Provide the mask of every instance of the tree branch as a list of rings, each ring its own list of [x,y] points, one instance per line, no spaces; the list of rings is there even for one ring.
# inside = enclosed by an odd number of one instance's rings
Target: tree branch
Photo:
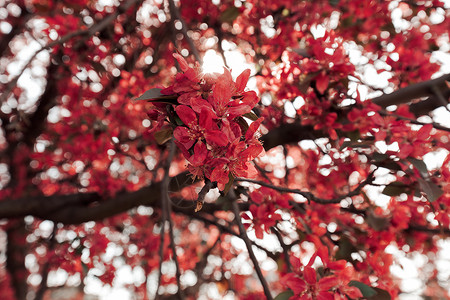
[[[294,123],[290,124],[283,124],[282,126],[269,130],[269,132],[260,138],[264,148],[266,151],[280,145],[291,144],[297,143],[302,140],[306,140],[315,139],[328,136],[328,134],[319,130],[314,130],[313,126],[307,125],[302,125],[299,123]]]
[[[182,25],[181,30],[182,33],[190,47],[191,51],[194,55],[195,59],[201,64],[202,64],[202,60],[200,55],[193,41],[189,35],[188,36],[187,26],[184,20],[181,16],[180,12],[178,8],[175,4],[173,0],[168,0],[170,13],[172,18],[175,18],[180,21]]]
[[[239,228],[240,235],[241,239],[245,242],[251,261],[252,260],[255,270],[260,281],[263,287],[264,293],[267,299],[271,300],[273,299],[267,282],[264,277],[260,268],[257,260],[252,248],[252,244],[240,219],[240,212],[239,207],[235,199],[232,199],[232,203],[233,211],[235,216],[235,220]]]
[[[343,199],[354,196],[358,195],[361,191],[363,187],[371,183],[374,179],[373,175],[374,171],[372,171],[367,178],[358,185],[355,189],[348,193],[344,195],[338,196],[337,198],[327,199],[320,198],[309,192],[302,191],[298,189],[293,189],[285,187],[276,186],[272,184],[267,183],[263,181],[256,180],[243,178],[235,178],[235,181],[243,181],[253,183],[273,189],[280,192],[291,193],[298,194],[304,197],[308,200],[319,204],[335,204],[340,203]]]
[[[449,89],[446,84],[446,81],[450,81],[450,74],[446,74],[438,78],[414,84],[398,90],[389,94],[385,94],[376,98],[372,99],[372,102],[384,108],[391,105],[396,105],[408,103],[416,99],[433,96],[435,95],[435,89],[446,95]]]
[[[124,12],[136,2],[139,0],[130,0],[123,3],[118,7],[116,11],[110,14],[99,22],[94,24],[88,28],[84,30],[80,30],[69,33],[62,37],[57,40],[48,43],[34,53],[21,70],[11,81],[7,83],[6,88],[0,97],[0,103],[3,103],[7,99],[25,70],[29,67],[31,63],[36,57],[39,53],[45,50],[48,50],[58,45],[62,45],[64,43],[77,36],[84,36],[88,37],[93,35],[102,30],[117,18],[118,15]]]

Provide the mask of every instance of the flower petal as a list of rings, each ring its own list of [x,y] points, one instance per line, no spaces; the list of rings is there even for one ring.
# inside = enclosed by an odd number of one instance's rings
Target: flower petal
[[[236,92],[237,94],[241,94],[244,90],[246,86],[251,73],[251,71],[250,69],[246,69],[237,77],[236,82]]]
[[[224,73],[218,77],[218,78],[213,90],[213,97],[215,104],[216,109],[219,108],[223,108],[227,105],[231,98],[234,87],[234,83],[232,79],[230,71],[228,69],[224,68]]]
[[[183,123],[189,127],[193,127],[193,125],[196,125],[198,121],[196,113],[189,107],[185,105],[180,105],[176,107],[175,110],[178,116],[182,121]]]

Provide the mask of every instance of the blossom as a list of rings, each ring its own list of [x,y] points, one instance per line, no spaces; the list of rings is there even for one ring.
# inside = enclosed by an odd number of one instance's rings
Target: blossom
[[[174,84],[160,91],[161,95],[169,95],[175,97],[176,101],[168,103],[163,101],[165,96],[161,97],[161,103],[154,101],[156,109],[149,114],[155,122],[155,128],[163,128],[162,124],[168,122],[173,129],[173,136],[177,145],[189,163],[188,168],[194,178],[207,178],[216,183],[219,189],[223,190],[232,177],[253,177],[258,173],[251,161],[264,152],[260,141],[255,137],[263,118],[258,119],[249,125],[242,116],[250,112],[259,100],[254,91],[244,91],[250,75],[250,70],[244,70],[234,82],[229,69],[225,68],[223,74],[208,75],[201,72],[199,66],[191,68],[182,56],[178,54],[173,54],[180,66],[181,72],[176,75]]]
[[[174,137],[187,149],[191,148],[194,143],[198,140],[206,139],[207,142],[212,145],[226,146],[228,142],[225,134],[218,129],[217,124],[212,122],[212,117],[209,111],[205,110],[202,110],[199,116],[189,107],[185,105],[178,105],[175,110],[180,119],[187,126],[178,126],[174,131]]]

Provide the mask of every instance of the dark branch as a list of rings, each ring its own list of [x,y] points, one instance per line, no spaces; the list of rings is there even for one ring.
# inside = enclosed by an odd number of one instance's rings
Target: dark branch
[[[372,102],[384,108],[385,108],[391,105],[396,105],[409,103],[414,100],[424,97],[430,97],[435,96],[435,89],[439,90],[442,94],[447,94],[449,89],[447,86],[446,81],[450,81],[450,74],[447,74],[435,79],[422,82],[405,87],[394,92],[389,94],[385,94],[376,98],[372,99]],[[439,105],[442,106],[442,103]]]
[[[263,287],[264,293],[267,299],[271,300],[273,299],[269,288],[268,284],[263,275],[260,267],[252,248],[252,244],[240,219],[240,212],[239,207],[235,199],[231,201],[233,201],[232,205],[234,214],[235,216],[235,220],[239,228],[240,235],[241,239],[245,242],[250,258],[251,259],[258,277]]]
[[[257,184],[263,186],[273,189],[280,192],[298,194],[304,197],[308,200],[320,204],[335,204],[340,203],[343,199],[354,196],[359,195],[363,187],[371,183],[374,179],[373,175],[374,171],[369,174],[366,180],[362,181],[355,189],[348,193],[331,199],[324,199],[317,197],[313,194],[311,192],[307,192],[296,189],[287,188],[287,187],[276,186],[272,184],[257,180],[242,178],[235,178],[235,181],[244,181]]]

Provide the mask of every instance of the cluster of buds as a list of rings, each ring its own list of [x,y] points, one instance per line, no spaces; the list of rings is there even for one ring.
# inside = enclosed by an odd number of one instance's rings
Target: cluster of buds
[[[264,150],[256,135],[262,119],[257,117],[252,110],[259,100],[255,91],[244,91],[250,75],[250,70],[245,70],[233,81],[230,71],[226,67],[223,74],[203,74],[198,63],[194,68],[190,67],[181,55],[174,54],[182,71],[176,75],[174,83],[165,89],[153,89],[148,91],[138,99],[152,100],[154,107],[148,114],[153,123],[154,135],[158,142],[162,143],[174,137],[176,144],[188,162],[188,169],[194,178],[207,179],[216,183],[220,191],[226,190],[236,177],[254,177],[257,172],[251,161],[261,154]],[[244,117],[252,121],[249,125]]]

